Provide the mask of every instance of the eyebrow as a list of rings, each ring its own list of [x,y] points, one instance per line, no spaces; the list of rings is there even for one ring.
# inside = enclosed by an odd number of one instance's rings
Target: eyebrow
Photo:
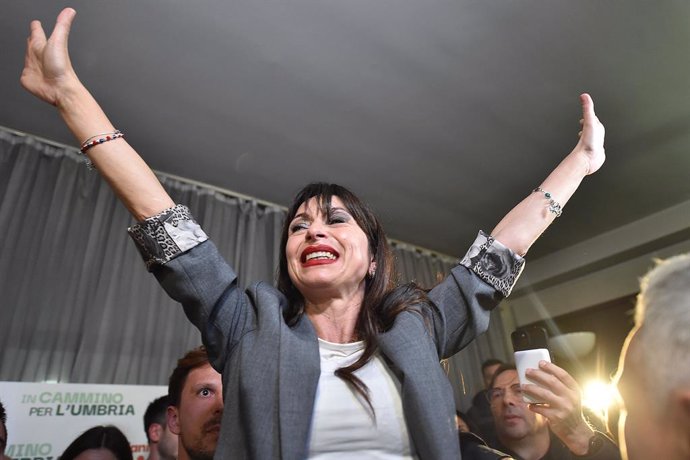
[[[214,387],[218,385],[218,383],[213,381],[204,381],[193,385],[192,388],[199,388],[210,387]]]
[[[519,386],[520,384],[519,380],[517,380],[504,386],[497,386],[495,385],[491,387],[492,389],[495,388],[508,388],[517,385]]]
[[[311,218],[309,214],[305,212],[301,212],[303,213],[296,214],[293,218],[292,221],[302,218],[305,219],[309,219]]]
[[[329,212],[328,213],[329,215],[335,212],[343,212],[349,215],[351,215],[349,211],[345,208],[341,207],[335,207],[333,206],[329,208]],[[310,213],[306,212],[301,212],[303,213],[296,214],[293,218],[291,222],[295,220],[300,218],[308,220],[312,219],[312,217]],[[318,212],[322,215],[324,213]]]
[[[199,390],[206,388],[211,388],[209,389],[217,390],[220,388],[220,384],[217,382],[208,381],[204,381],[195,384],[190,387],[191,392],[195,393]]]

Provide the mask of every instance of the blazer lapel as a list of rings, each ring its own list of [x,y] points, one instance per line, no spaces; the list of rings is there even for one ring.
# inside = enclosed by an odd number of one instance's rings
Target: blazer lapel
[[[442,459],[449,458],[458,459],[460,455],[457,431],[455,431],[453,394],[447,377],[442,370],[433,340],[426,328],[420,314],[407,311],[398,315],[392,328],[379,336],[379,344],[381,351],[391,364],[391,368],[401,381],[401,395],[406,422],[419,457],[423,459]]]
[[[309,319],[304,314],[293,329],[286,326],[281,328],[280,352],[279,405],[281,458],[287,460],[298,460],[306,458],[316,391],[320,375],[320,359],[317,336]]]

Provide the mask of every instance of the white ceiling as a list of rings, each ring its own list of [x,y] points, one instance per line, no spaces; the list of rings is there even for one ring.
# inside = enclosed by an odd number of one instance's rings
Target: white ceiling
[[[534,188],[577,141],[580,91],[592,93],[599,116],[607,128],[607,162],[599,174],[587,179],[558,222],[533,249],[533,255],[542,256],[690,198],[690,1],[528,0],[436,1],[414,0],[333,0],[229,1],[76,0],[69,3],[79,11],[70,41],[74,66],[115,123],[154,168],[284,205],[304,183],[317,180],[337,182],[352,188],[379,212],[391,237],[451,255],[462,254],[479,227],[489,230],[509,208]],[[64,5],[53,0],[12,0],[3,4],[0,19],[0,125],[75,145],[54,110],[32,99],[18,84],[29,21],[35,18],[51,29],[56,14]]]

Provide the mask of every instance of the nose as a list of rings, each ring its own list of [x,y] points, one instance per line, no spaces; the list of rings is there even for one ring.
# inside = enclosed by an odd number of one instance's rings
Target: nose
[[[514,406],[515,404],[515,397],[512,392],[506,392],[506,393],[503,397],[503,405],[508,406]]]
[[[503,401],[504,405],[508,406],[509,405],[514,406],[518,404],[518,401],[522,401],[522,394],[510,388],[505,391],[503,397]]]
[[[325,229],[325,224],[318,219],[315,219],[309,226],[306,233],[306,237],[308,240],[312,240],[325,237],[326,236]]]
[[[216,397],[215,401],[215,405],[214,412],[221,413],[223,413],[222,412],[224,408],[224,403],[223,399],[222,394],[220,394]]]

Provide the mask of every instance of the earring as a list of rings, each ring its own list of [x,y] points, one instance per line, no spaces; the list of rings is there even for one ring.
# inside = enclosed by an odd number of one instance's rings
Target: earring
[[[372,263],[369,268],[368,273],[369,277],[372,278],[375,276],[376,270],[376,264],[374,263]]]

